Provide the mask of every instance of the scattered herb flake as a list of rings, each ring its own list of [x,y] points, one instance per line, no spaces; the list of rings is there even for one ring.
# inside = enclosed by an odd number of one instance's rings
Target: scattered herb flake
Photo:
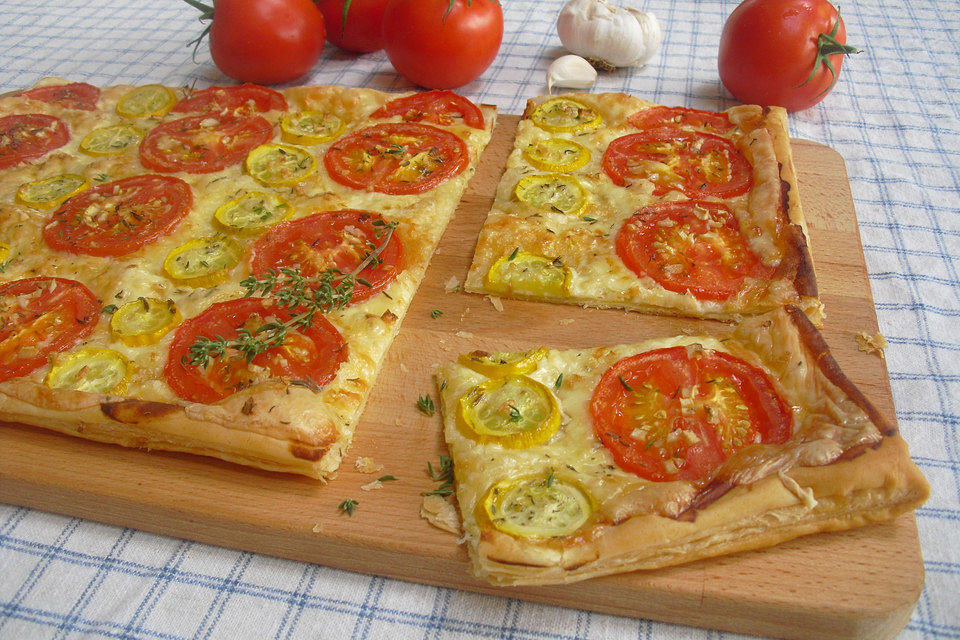
[[[433,309],[430,314],[433,319],[439,318],[439,317],[443,315],[443,311],[439,309]]]
[[[345,513],[349,516],[352,516],[359,503],[354,499],[347,499],[338,504],[338,509],[341,513]]]
[[[428,393],[427,395],[418,397],[416,408],[427,416],[433,416],[435,412],[436,408],[431,396]]]
[[[634,391],[632,387],[624,380],[622,376],[618,376],[619,381],[626,391],[630,392]]]
[[[433,481],[441,483],[437,488],[422,495],[430,495],[447,496],[453,494],[454,471],[452,458],[441,454],[439,466],[436,470],[428,460],[427,467],[427,471],[429,476]]]

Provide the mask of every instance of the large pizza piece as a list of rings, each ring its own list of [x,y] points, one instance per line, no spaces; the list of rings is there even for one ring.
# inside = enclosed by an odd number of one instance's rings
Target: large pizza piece
[[[782,109],[740,106],[718,113],[660,106],[623,94],[574,94],[531,99],[518,127],[515,144],[478,241],[465,286],[468,291],[548,301],[728,320],[772,310],[788,304],[799,306],[819,325],[822,315],[791,155],[786,115]]]
[[[520,353],[468,353],[438,370],[445,436],[454,464],[457,498],[474,574],[493,583],[509,585],[571,582],[617,572],[665,567],[704,558],[768,546],[815,532],[842,530],[891,519],[924,503],[930,490],[896,429],[841,372],[816,328],[799,308],[788,307],[750,318],[715,335],[680,336],[627,345],[564,351],[542,348]]]
[[[392,95],[372,90],[331,87],[293,87],[280,92],[254,85],[189,90],[158,85],[106,87],[50,79],[0,102],[0,419],[50,428],[81,437],[131,446],[202,454],[256,467],[325,478],[339,466],[387,350],[491,134],[496,112],[449,92]]]

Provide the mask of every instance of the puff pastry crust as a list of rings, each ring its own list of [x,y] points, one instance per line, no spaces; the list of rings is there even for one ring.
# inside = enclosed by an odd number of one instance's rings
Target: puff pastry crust
[[[815,532],[842,530],[891,519],[925,502],[930,487],[910,458],[907,447],[894,424],[881,414],[843,374],[816,328],[798,307],[787,308],[748,318],[735,327],[719,328],[716,334],[655,339],[638,344],[565,351],[548,351],[526,376],[552,389],[563,416],[562,425],[547,442],[514,449],[468,437],[457,423],[457,402],[488,377],[459,362],[443,365],[438,372],[445,437],[455,464],[456,492],[474,574],[497,585],[529,585],[572,582],[612,573],[669,566],[709,557],[769,546]],[[792,431],[784,443],[747,445],[734,453],[703,480],[649,481],[622,469],[595,435],[589,406],[594,389],[604,372],[616,361],[634,354],[677,345],[726,352],[762,370],[793,413]],[[557,536],[517,535],[493,525],[478,506],[495,484],[520,477],[540,477],[579,485],[592,499],[593,513],[574,531]]]
[[[650,204],[689,199],[677,190],[655,196],[653,182],[643,179],[618,187],[604,170],[602,158],[613,140],[641,131],[628,121],[632,115],[659,105],[622,93],[563,95],[593,109],[603,119],[600,125],[572,131],[545,131],[532,116],[550,97],[531,98],[519,126],[492,208],[480,234],[465,286],[467,291],[598,307],[617,307],[652,313],[731,320],[788,305],[800,306],[819,327],[823,316],[816,283],[790,145],[786,112],[778,107],[736,106],[724,112],[734,126],[729,132],[710,131],[730,141],[751,165],[752,187],[741,196],[705,199],[726,205],[733,212],[749,246],[771,270],[773,275],[752,281],[737,294],[722,300],[701,299],[687,292],[670,291],[648,275],[639,276],[616,254],[617,235],[631,216]],[[570,140],[589,150],[589,161],[580,168],[560,168],[556,170],[578,179],[586,193],[586,207],[574,212],[539,208],[518,198],[514,190],[523,178],[550,172],[532,164],[525,150],[548,139]],[[526,291],[521,287],[504,287],[488,278],[491,268],[512,250],[534,253],[570,270],[565,290]]]
[[[291,186],[263,187],[238,162],[214,173],[172,173],[190,186],[194,207],[172,234],[125,256],[106,258],[55,251],[41,237],[50,212],[27,206],[15,198],[20,185],[64,174],[79,174],[93,184],[154,172],[142,164],[136,143],[121,153],[95,156],[80,151],[81,141],[95,128],[131,122],[144,132],[188,114],[177,113],[135,118],[118,116],[117,103],[135,87],[122,85],[101,88],[94,109],[75,109],[17,94],[0,97],[0,117],[26,113],[52,114],[67,124],[70,141],[45,155],[0,171],[0,240],[6,248],[0,285],[29,277],[43,276],[73,279],[87,286],[104,308],[147,297],[173,301],[187,320],[215,303],[240,298],[247,292],[238,283],[251,273],[245,256],[230,272],[228,281],[211,287],[187,287],[171,281],[163,272],[164,258],[171,249],[192,239],[222,233],[212,214],[221,204],[248,192],[272,192],[283,196],[294,208],[292,220],[319,212],[347,209],[371,211],[399,224],[395,231],[403,245],[403,270],[381,293],[326,315],[343,336],[349,353],[332,380],[319,388],[308,381],[269,377],[213,404],[190,403],[177,397],[164,378],[164,367],[175,330],[149,346],[128,346],[111,335],[108,314],[101,314],[93,332],[73,348],[104,347],[121,353],[133,364],[133,375],[122,396],[53,388],[44,383],[51,366],[50,362],[25,376],[0,381],[0,420],[38,426],[89,439],[141,448],[188,452],[264,469],[327,479],[337,468],[351,438],[379,369],[438,242],[472,176],[493,129],[496,110],[483,105],[484,128],[470,127],[456,118],[430,125],[458,136],[467,146],[466,169],[422,194],[394,195],[354,189],[332,180],[321,158],[334,141],[303,144],[318,160],[315,173]],[[286,112],[317,111],[336,114],[346,125],[336,139],[373,124],[405,121],[403,116],[371,119],[371,114],[388,101],[406,95],[331,86],[301,86],[282,90],[288,108],[259,113],[272,126],[269,142],[281,142],[280,119]],[[187,88],[168,87],[177,100],[189,95]],[[46,79],[37,86],[64,85],[64,79]],[[235,239],[246,249],[256,238],[239,236]]]

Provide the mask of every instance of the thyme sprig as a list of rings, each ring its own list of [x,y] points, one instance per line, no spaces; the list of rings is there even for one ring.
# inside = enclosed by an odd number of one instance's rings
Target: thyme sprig
[[[238,328],[236,337],[230,340],[218,335],[214,338],[199,336],[189,348],[184,360],[186,364],[205,367],[213,360],[226,358],[230,354],[234,357],[242,357],[248,364],[259,354],[283,344],[290,330],[312,327],[316,313],[325,314],[342,308],[350,302],[356,282],[370,287],[369,282],[357,276],[364,268],[378,266],[382,261],[380,255],[388,243],[397,224],[379,219],[373,221],[375,237],[380,243],[367,242],[368,252],[355,268],[348,272],[332,267],[306,279],[294,268],[282,268],[278,271],[272,269],[258,276],[252,275],[239,282],[246,291],[245,296],[272,296],[279,306],[296,312],[288,319],[267,322],[252,330],[245,327]]]

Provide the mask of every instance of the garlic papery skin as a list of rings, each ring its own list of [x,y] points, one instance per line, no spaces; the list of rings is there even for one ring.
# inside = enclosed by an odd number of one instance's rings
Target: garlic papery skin
[[[639,66],[649,60],[657,51],[661,43],[662,35],[658,21],[653,14],[626,7],[618,7],[604,0],[569,0],[560,12],[557,22],[557,28],[561,43],[572,53],[597,63],[602,68]]]
[[[597,78],[597,71],[588,61],[578,55],[568,54],[557,59],[549,66],[546,77],[548,94],[553,92],[553,87],[564,88],[585,89],[593,86]]]

